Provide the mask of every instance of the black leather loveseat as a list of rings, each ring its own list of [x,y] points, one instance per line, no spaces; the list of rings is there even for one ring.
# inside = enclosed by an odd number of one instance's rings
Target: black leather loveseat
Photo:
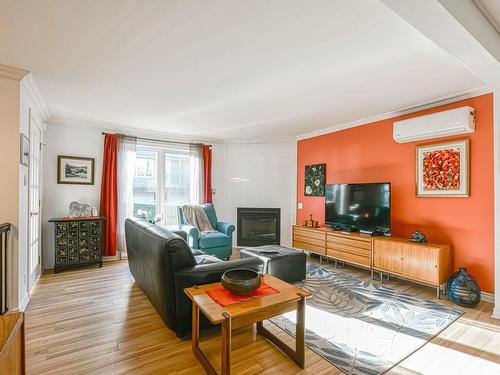
[[[185,241],[185,232],[179,232],[175,233],[143,220],[135,219],[126,219],[125,228],[129,267],[132,274],[138,284],[145,293],[167,326],[176,333],[178,337],[184,337],[191,332],[191,302],[183,292],[183,288],[220,281],[222,274],[229,269],[240,268],[249,268],[261,272],[263,263],[259,258],[252,258],[229,261],[221,261],[214,257],[193,252]],[[207,328],[212,326],[202,315],[201,328]]]

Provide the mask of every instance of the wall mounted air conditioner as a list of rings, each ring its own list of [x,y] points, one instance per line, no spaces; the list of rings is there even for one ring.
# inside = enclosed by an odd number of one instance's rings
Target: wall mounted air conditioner
[[[396,142],[401,143],[444,137],[462,134],[471,133],[475,132],[475,109],[471,107],[466,106],[458,108],[395,122],[393,123],[393,137]]]

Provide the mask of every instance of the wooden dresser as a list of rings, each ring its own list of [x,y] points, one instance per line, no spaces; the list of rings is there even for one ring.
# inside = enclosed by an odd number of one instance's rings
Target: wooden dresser
[[[48,221],[54,223],[54,245],[55,257],[54,272],[58,272],[66,268],[74,268],[89,264],[98,264],[102,266],[103,227],[104,217],[87,217],[85,218],[54,218]]]
[[[10,313],[0,316],[0,373],[3,375],[12,375],[25,374],[25,345],[24,322],[24,314],[19,312],[15,313]]]
[[[296,225],[292,229],[293,237],[292,246],[309,251],[316,254],[372,270],[380,273],[383,281],[383,274],[391,274],[437,287],[437,296],[440,296],[440,286],[446,283],[453,270],[452,259],[452,253],[450,245],[412,243],[405,239],[390,237],[371,237],[357,233],[345,233],[326,228],[313,228]]]

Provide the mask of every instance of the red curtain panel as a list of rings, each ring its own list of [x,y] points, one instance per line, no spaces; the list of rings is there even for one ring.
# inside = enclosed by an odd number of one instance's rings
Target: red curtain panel
[[[117,215],[117,178],[116,174],[117,168],[117,140],[115,134],[105,134],[104,144],[103,161],[100,204],[100,214],[106,218],[104,230],[104,248],[102,254],[105,256],[112,256],[116,255],[116,237]]]
[[[212,171],[212,152],[211,145],[203,145],[204,172],[204,203],[212,203],[212,185],[211,181]]]

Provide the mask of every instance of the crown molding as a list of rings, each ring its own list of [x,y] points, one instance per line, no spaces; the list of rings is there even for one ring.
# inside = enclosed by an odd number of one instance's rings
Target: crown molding
[[[494,91],[492,87],[487,85],[475,89],[459,93],[438,98],[431,101],[425,102],[409,107],[405,107],[398,110],[384,113],[364,118],[347,123],[337,124],[329,127],[306,133],[296,136],[296,140],[302,140],[319,136],[371,123],[409,114],[425,110],[435,107],[474,97],[490,93]]]
[[[167,141],[192,142],[221,144],[224,140],[217,138],[190,135],[171,133],[155,129],[143,129],[126,126],[118,124],[95,120],[78,119],[60,116],[53,116],[47,121],[47,125],[62,126],[71,126],[91,128],[110,133],[122,133],[133,136],[151,138]]]
[[[488,21],[500,36],[500,25],[495,19],[492,14],[488,11],[487,7],[484,5],[483,0],[471,0],[474,4]]]
[[[32,73],[27,74],[21,82],[22,86],[25,90],[30,96],[35,104],[41,115],[43,122],[46,122],[51,116],[49,109],[37,86]]]
[[[29,71],[11,66],[0,64],[0,78],[4,78],[13,80],[20,81],[26,76],[30,73]]]

